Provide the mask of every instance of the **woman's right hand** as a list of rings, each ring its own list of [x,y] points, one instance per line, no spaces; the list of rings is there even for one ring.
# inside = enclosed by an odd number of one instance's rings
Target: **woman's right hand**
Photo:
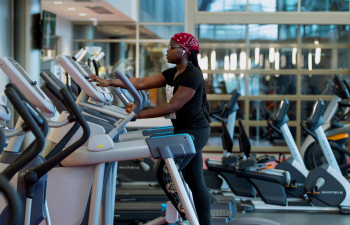
[[[106,87],[110,86],[110,81],[105,79],[103,79],[97,76],[98,75],[91,74],[89,77],[90,81],[89,79],[89,82],[99,82],[95,85],[98,86]]]
[[[133,112],[134,108],[135,108],[135,104],[131,103],[128,103],[126,106],[126,112],[129,113]],[[136,119],[140,119],[141,118],[139,114],[135,114],[134,117]]]
[[[129,113],[130,113],[134,110],[135,106],[133,103],[128,103],[126,106],[126,112]]]

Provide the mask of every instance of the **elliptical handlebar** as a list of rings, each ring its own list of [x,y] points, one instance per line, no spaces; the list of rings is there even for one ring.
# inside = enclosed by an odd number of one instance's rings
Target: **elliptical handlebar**
[[[6,176],[2,174],[0,174],[0,192],[4,195],[7,200],[9,209],[9,213],[8,218],[5,224],[6,225],[20,225],[21,223],[21,217],[23,214],[24,208],[22,203],[20,197],[17,192],[12,186]]]
[[[11,83],[10,83],[6,85],[6,87],[14,89],[19,97],[23,102],[26,107],[33,118],[38,124],[41,128],[43,134],[45,138],[49,130],[49,126],[47,121],[44,116],[40,111],[38,111],[37,107],[33,104],[27,98],[15,84]],[[29,146],[26,150],[22,151],[24,152],[28,149],[30,149]],[[25,127],[24,127],[27,131],[29,129]],[[26,124],[23,124],[23,126],[26,126]],[[34,143],[33,141],[32,144]]]
[[[126,76],[121,71],[117,70],[115,70],[115,76],[122,81],[127,88],[127,89],[133,97],[134,99],[134,103],[136,107],[135,106],[134,110],[133,110],[136,115],[140,110],[141,110],[142,106],[141,96],[140,95],[136,89],[131,83]]]
[[[232,93],[232,95],[228,103],[224,105],[224,108],[222,109],[221,116],[227,116],[231,114],[233,112],[238,110],[239,108],[237,104],[237,102],[241,94],[240,93],[237,88]]]
[[[71,109],[72,108],[68,107],[67,103],[59,91],[50,83],[45,83],[45,85],[44,85],[47,90],[48,88],[48,91],[54,95],[61,103],[63,105],[70,115],[72,115]],[[70,122],[72,122],[71,119]]]
[[[142,100],[142,104],[141,108],[143,108],[147,103],[147,95],[145,91],[143,90],[139,90],[141,91],[138,91],[141,96]],[[131,102],[131,100],[128,101],[128,97],[124,95],[123,93],[124,97],[120,97],[119,95],[117,96],[121,98],[121,99],[125,105]],[[125,76],[130,79],[130,78],[134,78],[129,73],[125,73]],[[117,90],[117,92],[122,92],[122,90]],[[114,76],[118,79],[119,79],[118,76]]]
[[[34,185],[37,181],[39,179],[49,171],[73,152],[85,143],[89,139],[90,135],[90,128],[85,119],[66,88],[59,90],[62,96],[70,109],[74,115],[77,121],[81,126],[83,130],[83,133],[80,139],[64,150],[57,154],[38,166],[32,169],[26,174],[24,178],[27,185]],[[30,175],[35,174],[35,176]],[[35,177],[36,179],[32,179]]]
[[[25,107],[26,107],[28,111],[32,116],[33,118],[40,127],[43,127],[41,126],[45,123],[44,122],[45,119],[38,114],[27,102],[25,102],[23,103]]]
[[[144,90],[140,90],[142,91],[138,91],[141,93],[142,99],[142,108],[144,108],[147,103],[147,99],[148,100],[146,92]]]
[[[314,105],[312,114],[311,115],[307,122],[308,124],[308,129],[312,131],[316,130],[318,127],[322,125],[324,121],[323,120],[322,115],[324,111],[325,107],[325,105],[322,99],[318,99]]]
[[[92,62],[93,65],[95,70],[96,75],[99,77],[98,71],[98,67],[97,63],[95,59],[93,59]]]
[[[126,90],[119,87],[115,87],[117,88],[114,88],[114,92],[119,98],[123,103],[125,105],[126,105],[133,102],[133,100],[131,96],[125,91]]]
[[[272,128],[274,131],[280,134],[282,134],[282,132],[279,128],[275,126],[273,120],[274,122],[273,118],[271,119],[270,117],[268,120],[267,118],[267,123],[268,127]]]
[[[19,196],[17,192],[14,190],[9,181],[4,175],[0,173],[0,193],[2,193],[6,199],[8,203],[9,211],[9,218],[5,224],[6,225],[20,225],[20,221],[21,223],[20,217],[23,213],[23,206]],[[0,154],[4,149],[6,139],[5,134],[1,128],[0,131]]]
[[[318,139],[315,133],[314,132],[318,127],[322,125],[324,121],[323,122],[322,114],[324,110],[325,106],[323,101],[322,99],[318,99],[315,103],[313,107],[313,111],[309,119],[305,121],[301,121],[300,124],[301,127],[304,132],[313,137],[316,142],[318,142]]]
[[[276,115],[273,119],[273,125],[278,128],[279,128],[284,124],[289,121],[289,118],[287,114],[290,104],[288,100],[289,99],[283,98],[283,100],[281,101],[279,109]]]
[[[144,90],[140,90],[139,92],[142,98],[142,106],[141,108],[145,107],[145,106],[147,103],[147,95],[145,91]],[[129,78],[133,78],[132,75],[128,74],[129,73],[124,74]]]
[[[249,139],[249,138],[244,128],[244,127],[243,123],[241,119],[238,120],[239,130],[239,136],[238,141],[239,139],[239,145],[240,151],[242,154],[243,152],[246,157],[249,157],[251,149],[251,145]]]
[[[31,130],[35,138],[33,146],[30,151],[26,151],[32,146],[30,146],[25,150],[22,153],[19,157],[1,173],[9,180],[20,170],[28,163],[32,160],[38,155],[39,155],[44,146],[45,142],[45,137],[43,133],[24,104],[17,93],[16,89],[7,85],[5,91],[5,93],[8,98],[17,112],[18,112],[21,117],[25,122],[29,130]],[[43,127],[44,132],[48,130],[48,123],[44,118],[44,122]]]
[[[336,88],[334,93],[342,99],[349,99],[350,97],[348,88],[346,84],[343,84],[347,82],[343,82],[339,76],[340,75],[335,75],[333,79],[333,81],[335,85]]]

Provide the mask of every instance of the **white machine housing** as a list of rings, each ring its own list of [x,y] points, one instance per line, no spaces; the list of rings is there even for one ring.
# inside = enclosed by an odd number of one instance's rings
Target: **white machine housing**
[[[108,101],[105,96],[100,90],[101,89],[97,89],[95,85],[89,83],[84,75],[85,74],[82,69],[78,65],[70,56],[62,55],[60,55],[56,57],[56,61],[60,64],[77,83],[83,90],[85,90],[86,94],[100,104],[103,105],[108,102]]]
[[[113,100],[113,96],[108,89],[109,88],[98,86],[97,87],[95,82],[90,82],[91,83],[95,86],[98,91],[99,89],[99,92],[103,93],[107,101],[106,100],[105,104],[111,104]],[[88,65],[81,61],[76,61],[76,62],[80,68],[81,66],[82,71],[84,72],[84,76],[87,77],[89,77],[93,72]]]
[[[53,117],[56,111],[56,108],[42,90],[36,86],[36,82],[31,80],[27,73],[24,70],[15,60],[9,57],[0,57],[0,67],[4,72],[15,84],[22,92],[26,93],[26,97],[40,110],[48,117]]]
[[[11,114],[4,102],[3,102],[0,97],[0,124],[2,123],[6,124],[5,123],[10,120],[11,116]]]

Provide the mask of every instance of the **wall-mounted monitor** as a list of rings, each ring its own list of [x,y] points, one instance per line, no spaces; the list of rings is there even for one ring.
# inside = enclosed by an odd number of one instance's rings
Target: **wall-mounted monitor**
[[[55,43],[55,39],[56,19],[56,14],[47,11],[43,11],[42,24],[42,49],[48,49],[53,50],[56,48]]]

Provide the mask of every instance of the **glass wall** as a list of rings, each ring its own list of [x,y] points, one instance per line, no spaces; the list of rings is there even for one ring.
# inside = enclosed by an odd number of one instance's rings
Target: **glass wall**
[[[212,107],[220,108],[219,100],[227,100],[234,89],[239,90],[241,94],[239,106],[244,110],[239,113],[250,136],[252,145],[256,149],[269,151],[268,148],[277,150],[286,146],[282,136],[275,134],[267,127],[266,120],[276,114],[281,100],[286,97],[290,102],[290,107],[288,113],[289,119],[288,123],[294,137],[300,147],[303,135],[299,125],[301,120],[305,120],[310,115],[314,101],[320,97],[327,103],[331,100],[335,88],[332,79],[337,73],[345,82],[349,83],[349,25],[341,25],[252,24],[245,25],[237,24],[197,24],[196,29],[196,34],[200,41],[201,51],[201,59],[200,64],[204,73],[208,74],[207,83],[208,96]],[[219,148],[220,143],[219,138],[220,129],[215,129],[211,136],[209,149]],[[233,30],[237,32],[237,35],[229,35]],[[211,126],[221,126],[217,122]],[[234,130],[238,136],[238,130]]]
[[[205,0],[198,0],[198,11],[219,12],[227,12],[231,11],[236,12],[246,11],[253,12],[295,12],[299,11],[304,12],[321,11],[319,12],[336,11],[345,11],[349,12],[349,1],[345,0],[213,0],[209,1]],[[300,9],[297,8],[300,3]]]

